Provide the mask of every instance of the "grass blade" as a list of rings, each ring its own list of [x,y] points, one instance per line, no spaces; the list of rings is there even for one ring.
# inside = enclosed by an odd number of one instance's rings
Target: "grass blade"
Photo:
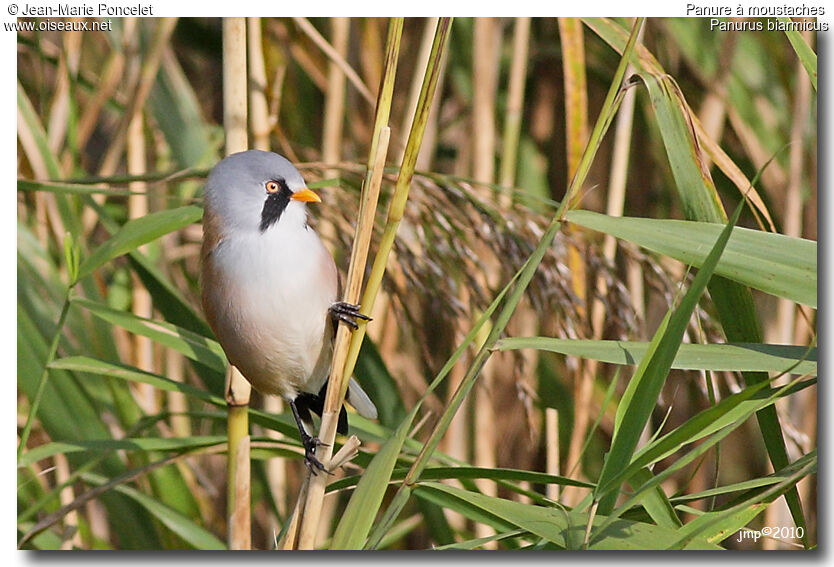
[[[95,250],[82,264],[79,271],[79,278],[87,276],[100,266],[116,257],[127,253],[164,235],[199,221],[202,215],[202,208],[194,206],[186,206],[178,208],[160,211],[129,221],[115,234]]]
[[[74,298],[73,303],[90,311],[93,315],[111,323],[122,327],[133,333],[148,337],[161,344],[177,351],[190,359],[201,363],[216,371],[223,372],[225,367],[225,356],[219,344],[214,340],[166,322],[142,318],[124,311],[113,309],[100,303],[81,298]]]
[[[816,308],[817,304],[817,243],[810,240],[743,228],[736,228],[716,269],[716,274],[762,291]],[[588,228],[612,235],[658,253],[663,254],[697,267],[702,265],[711,246],[723,227],[713,222],[703,222],[620,217],[612,217],[588,211],[571,211],[567,216],[567,220]]]
[[[681,344],[670,368],[688,370],[782,372],[812,375],[817,375],[817,348],[800,346],[752,343],[748,344]],[[495,347],[500,350],[531,348],[621,365],[637,365],[643,360],[649,349],[649,343],[628,341],[562,339],[546,337],[513,337],[500,340]]]
[[[793,23],[790,17],[777,17],[777,20],[786,25],[785,33],[807,73],[815,91],[817,90],[817,55],[798,31],[788,28]]]
[[[53,361],[49,366],[49,368],[97,374],[112,378],[147,384],[164,391],[179,392],[218,406],[225,406],[225,401],[221,398],[187,384],[169,379],[165,377],[122,364],[113,363],[84,356],[71,356]]]
[[[594,495],[594,500],[600,503],[599,512],[605,516],[613,509],[619,483],[603,490],[622,467],[622,463],[629,462],[656,403],[657,398],[668,374],[681,342],[690,317],[709,281],[729,239],[743,206],[743,201],[737,208],[730,223],[726,225],[687,292],[682,298],[677,308],[669,311],[657,330],[645,356],[639,365],[626,390],[617,411],[617,418],[611,448],[606,457]]]
[[[376,454],[364,473],[355,490],[333,535],[330,548],[337,550],[361,549],[369,533],[384,496],[400,451],[419,408],[417,404],[401,423],[397,429]]]
[[[199,550],[225,550],[226,546],[223,542],[211,533],[175,510],[163,504],[157,500],[129,486],[117,485],[115,490],[131,499],[141,506],[169,529],[195,548]],[[87,472],[83,477],[85,481],[95,485],[103,485],[107,482],[106,478]]]
[[[541,507],[475,493],[436,482],[421,482],[415,492],[422,497],[430,497],[439,505],[452,508],[478,521],[488,522],[499,531],[507,531],[520,528],[535,536],[551,542],[561,549],[579,549],[583,542],[586,515],[557,508]],[[618,519],[607,528],[601,537],[597,538],[592,548],[602,550],[663,549],[678,539],[678,530],[667,529],[640,522]],[[717,546],[695,538],[687,544],[689,549],[721,549]],[[594,524],[600,524],[606,519],[598,515]]]

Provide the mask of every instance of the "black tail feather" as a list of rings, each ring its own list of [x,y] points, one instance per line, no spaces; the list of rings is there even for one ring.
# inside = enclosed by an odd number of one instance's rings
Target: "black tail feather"
[[[326,381],[318,394],[304,393],[299,394],[294,401],[300,416],[305,423],[312,424],[312,420],[310,411],[321,417],[323,410],[324,402],[326,394],[327,383]],[[346,435],[348,431],[348,421],[346,409],[343,405],[340,410],[337,428],[337,432]]]

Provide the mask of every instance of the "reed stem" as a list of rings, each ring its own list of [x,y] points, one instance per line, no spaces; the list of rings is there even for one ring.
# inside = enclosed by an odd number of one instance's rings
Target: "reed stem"
[[[389,119],[403,22],[403,18],[392,18],[390,22],[384,71],[378,95],[373,135],[369,156],[368,169],[363,183],[358,220],[355,233],[347,281],[345,301],[358,304],[361,290],[363,273],[367,258],[390,136]],[[338,417],[354,366],[347,364],[350,331],[344,325],[340,325],[336,336],[330,374],[319,431],[319,438],[323,444],[319,458],[326,468],[330,465]],[[304,507],[296,506],[297,510],[303,510],[297,541],[297,549],[313,549],[321,515],[327,474],[313,475],[307,474],[308,487]],[[354,336],[360,332],[364,335],[366,324],[360,320],[358,330],[354,332]],[[363,311],[368,310],[370,306],[363,306]]]
[[[357,225],[349,271],[345,302],[356,304],[359,299],[362,282],[363,269],[367,258],[374,221],[375,206],[378,199],[391,130],[387,126],[380,131],[375,165],[370,183],[363,192],[364,208],[370,213],[360,216]],[[318,437],[322,441],[321,452],[318,456],[323,464],[329,469],[335,440],[337,423],[350,375],[344,373],[351,330],[347,327],[340,324],[336,336],[329,380]],[[298,549],[313,549],[315,545],[315,537],[318,531],[320,518],[327,478],[327,474],[317,474],[309,478],[309,488],[298,543]],[[366,323],[360,320],[359,324],[363,329]]]
[[[416,163],[440,73],[442,56],[445,52],[451,26],[452,18],[441,18],[437,26],[432,50],[415,116],[412,125],[403,161],[389,208],[386,224],[362,298],[361,312],[369,315],[380,289],[385,269],[406,204],[410,185],[414,172]],[[365,327],[361,325],[352,335],[345,371],[345,375],[351,375],[355,366],[365,333]]]
[[[227,538],[229,549],[251,549],[251,520],[249,487],[250,483],[249,453],[250,441],[248,429],[248,406],[252,387],[235,367],[231,366],[227,374],[226,400],[228,405],[228,468],[227,491],[228,513]],[[246,18],[223,18],[223,80],[224,126],[226,137],[226,155],[248,149],[247,116],[247,81]]]

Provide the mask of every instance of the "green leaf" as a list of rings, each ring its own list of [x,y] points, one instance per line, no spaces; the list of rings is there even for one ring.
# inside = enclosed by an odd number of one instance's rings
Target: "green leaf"
[[[724,496],[739,492],[773,485],[778,483],[780,479],[770,476],[766,476],[720,486],[698,492],[677,495],[670,498],[670,501],[674,503],[679,509],[684,507],[684,503],[707,499],[716,496]]]
[[[734,228],[742,209],[743,202],[738,206],[732,219],[724,228],[687,292],[676,309],[668,311],[649,345],[646,355],[642,360],[629,383],[617,409],[614,434],[610,451],[606,457],[593,498],[600,503],[599,512],[604,515],[612,510],[618,491],[619,483],[609,488],[607,493],[602,492],[601,487],[606,486],[611,478],[615,477],[622,468],[623,463],[629,462],[652,412],[680,345],[691,315],[708,283]]]
[[[414,492],[420,497],[430,497],[437,504],[460,512],[479,521],[487,522],[500,531],[509,531],[515,528],[523,529],[533,535],[546,539],[562,549],[580,549],[588,519],[586,514],[558,508],[550,508],[526,504],[476,493],[440,483],[421,481]],[[677,540],[677,531],[639,522],[619,519],[601,532],[589,549],[630,550],[642,550],[663,549]],[[688,543],[688,549],[722,549],[718,546],[695,539]],[[598,515],[594,520],[594,526],[601,524],[606,518]]]
[[[119,484],[113,489],[133,500],[145,509],[165,526],[195,548],[199,550],[226,550],[226,545],[210,532],[195,523],[190,519],[155,499],[133,488]],[[107,478],[91,473],[85,473],[82,477],[87,482],[93,485],[102,485],[108,482]]]
[[[714,273],[745,285],[816,308],[817,304],[817,243],[809,240],[743,228],[736,228]],[[705,222],[619,217],[613,217],[587,211],[573,211],[567,214],[567,221],[614,236],[697,267],[701,266],[724,225]]]
[[[59,369],[96,374],[118,379],[147,384],[164,391],[179,392],[219,406],[225,406],[225,400],[188,384],[168,379],[168,378],[129,366],[117,363],[113,363],[84,356],[70,356],[52,362],[49,367],[53,369]]]
[[[587,488],[593,488],[594,484],[557,475],[552,475],[540,472],[505,468],[493,468],[461,466],[453,467],[427,467],[421,474],[421,479],[428,480],[460,480],[483,479],[498,481],[511,481],[541,484],[554,484],[562,486],[573,486]],[[364,475],[346,477],[330,483],[327,488],[328,492],[340,490],[356,485],[364,476]],[[398,468],[391,473],[391,481],[402,480],[408,469]]]
[[[124,190],[120,190],[109,187],[101,187],[63,182],[64,183],[30,181],[22,179],[17,180],[18,191],[34,192],[37,191],[49,192],[59,194],[88,195],[93,195],[100,194],[110,196],[127,196],[133,194],[145,194]]]
[[[671,529],[676,529],[680,527],[682,523],[670,501],[665,493],[659,483],[654,483],[651,489],[641,492],[641,494],[633,496],[633,505],[642,505],[654,522],[659,526]],[[651,482],[654,478],[653,472],[648,468],[641,468],[633,472],[630,476],[630,483],[633,485],[643,485]]]
[[[219,372],[225,371],[226,363],[224,352],[217,341],[166,322],[147,319],[139,317],[127,312],[114,309],[100,303],[81,298],[74,298],[73,303],[86,309],[98,317],[111,323],[122,327],[129,331],[149,338],[179,352],[188,358],[199,362]]]
[[[807,73],[815,91],[817,90],[817,56],[813,50],[798,31],[789,28],[793,23],[789,17],[777,17],[777,20],[786,25],[785,33]]]
[[[64,251],[65,261],[71,283],[77,281],[78,277],[81,251],[80,245],[76,237],[70,233],[66,233],[64,240]]]
[[[680,530],[678,540],[668,547],[671,549],[679,549],[685,546],[694,538],[705,538],[711,542],[722,541],[749,523],[778,497],[795,488],[797,482],[807,476],[817,472],[817,455],[815,450],[776,472],[774,476],[780,478],[780,482],[764,490],[754,490],[748,497],[739,499],[740,501],[725,509],[706,513],[689,522]]]
[[[631,483],[635,488],[633,493],[611,513],[603,524],[603,528],[626,511],[644,499],[644,495],[658,492],[663,481],[678,474],[734,431],[746,423],[750,416],[766,407],[772,407],[775,401],[800,391],[816,382],[812,380],[801,382],[797,380],[777,390],[761,391],[767,382],[758,383],[706,410],[662,438],[652,442],[637,454],[629,465],[618,473],[611,483],[618,483],[632,475],[635,470],[646,470],[645,465],[655,463],[668,456],[684,449],[685,445],[696,442],[692,447],[676,458],[671,464],[655,475],[643,479],[642,484],[634,483],[634,476]]]
[[[748,343],[743,344],[681,344],[671,368],[687,370],[789,372],[795,374],[817,375],[817,348],[791,345]],[[620,365],[637,365],[644,359],[650,343],[628,341],[563,339],[544,337],[514,337],[500,340],[496,346],[498,350],[511,350],[529,348],[548,351]]]
[[[697,140],[695,133],[698,118],[692,115],[680,89],[649,52],[641,46],[633,63],[648,91],[684,211],[691,220],[722,223],[727,219],[702,155],[702,146],[709,145],[709,140]],[[762,342],[762,334],[750,289],[722,277],[716,277],[709,283],[709,291],[714,303],[728,342]],[[769,457],[775,469],[784,468],[789,462],[783,433],[775,407],[767,407],[756,416]],[[588,18],[583,21],[616,50],[622,53],[625,49],[625,30],[608,20],[600,18]],[[793,489],[786,493],[786,500],[797,526],[805,527],[804,515],[797,491]],[[736,178],[741,173],[716,144],[712,144],[713,156],[729,176]],[[743,372],[744,383],[751,384],[767,380],[767,374],[759,372]],[[742,192],[750,190],[736,179],[734,182]]]
[[[27,466],[43,459],[59,454],[82,452],[96,453],[105,452],[111,452],[119,450],[144,452],[149,451],[181,451],[222,444],[226,442],[227,438],[224,434],[223,436],[196,436],[184,438],[144,438],[144,437],[116,439],[83,440],[63,442],[52,442],[41,445],[27,452],[18,466]]]
[[[194,206],[186,206],[178,208],[156,212],[143,217],[128,221],[120,230],[96,249],[82,264],[79,273],[79,278],[85,277],[102,265],[116,257],[129,252],[164,235],[182,228],[198,221],[202,215],[202,208]]]
[[[94,393],[89,391],[68,371],[50,369],[50,378],[38,414],[38,420],[43,430],[52,440],[73,442],[79,440],[100,439],[109,435],[110,431],[103,421],[101,407],[97,405]],[[123,547],[157,549],[161,544],[156,532],[145,512],[133,502],[118,494],[104,494],[100,500],[106,509],[111,528]],[[33,398],[48,349],[47,340],[35,327],[21,304],[18,304],[18,388],[29,400]],[[114,477],[124,473],[125,465],[116,455],[111,455],[102,461],[100,470],[106,474]],[[68,458],[71,467],[83,466],[82,459],[71,453]],[[27,458],[28,451],[22,455],[21,460]],[[86,384],[88,389],[99,385]]]
[[[361,549],[368,535],[387,489],[390,478],[403,444],[419,408],[417,404],[401,423],[395,432],[383,445],[374,457],[362,476],[334,532],[330,548],[338,550]]]
[[[681,450],[688,445],[697,442],[698,455],[747,421],[750,416],[764,408],[772,405],[778,400],[813,384],[813,380],[783,387],[776,391],[764,389],[767,383],[762,382],[749,386],[740,392],[732,395],[692,417],[679,427],[651,442],[637,452],[627,466],[621,466],[609,481],[612,485],[621,483],[635,471],[648,467]],[[681,457],[650,482],[658,482],[679,468],[686,466],[692,459],[687,457]],[[603,491],[610,487],[606,485],[599,488]],[[648,487],[638,487],[638,492]],[[714,435],[714,439],[704,439]]]
[[[480,547],[487,543],[495,541],[500,541],[520,536],[526,535],[527,531],[519,529],[515,529],[506,532],[496,533],[495,535],[472,539],[445,545],[433,547],[434,551],[453,550],[472,550]]]

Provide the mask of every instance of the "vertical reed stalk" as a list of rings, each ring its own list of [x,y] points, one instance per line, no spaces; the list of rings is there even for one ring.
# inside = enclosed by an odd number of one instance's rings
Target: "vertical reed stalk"
[[[512,53],[509,78],[506,112],[504,120],[503,141],[499,181],[502,188],[499,198],[500,209],[512,207],[512,190],[515,186],[521,127],[525,100],[524,96],[526,83],[531,21],[529,17],[516,18],[513,30]],[[508,328],[508,334],[516,336],[534,336],[539,334],[540,315],[524,300]],[[536,390],[536,370],[540,355],[536,349],[524,349],[514,354],[521,359],[520,366],[528,371],[515,379],[530,387],[532,391]],[[548,453],[555,447],[558,468],[558,436],[558,430],[554,424],[553,428],[545,427],[545,441]],[[530,424],[525,423],[516,427],[512,433],[514,437],[525,431]],[[511,358],[508,362],[509,372],[514,371],[515,362]],[[527,501],[526,497],[521,497],[519,501]],[[528,434],[522,438],[529,438]]]
[[[606,213],[611,216],[618,217],[623,215],[632,125],[635,95],[631,89],[624,94],[617,117]],[[568,450],[568,475],[577,468],[582,454],[592,398],[592,385],[598,366],[597,361],[589,359],[585,361],[582,387],[579,391],[580,395],[575,401],[578,415],[583,407],[581,418],[576,419]],[[593,339],[598,340],[602,338],[605,309],[604,303],[599,298],[607,295],[607,285],[603,277],[599,276],[596,282],[597,296],[592,304],[590,325]],[[617,241],[613,236],[606,235],[603,245],[603,255],[607,261],[612,262],[616,251]],[[568,502],[574,502],[580,493],[575,487],[567,487],[564,491]],[[633,67],[629,65],[626,71],[627,76]],[[639,41],[643,30],[636,40]]]
[[[479,86],[473,91],[472,132],[473,156],[472,178],[487,185],[493,183],[495,174],[496,142],[495,107],[500,59],[501,31],[500,22],[497,18],[479,17],[474,22],[472,83]],[[497,375],[511,375],[512,371],[506,362],[512,358],[507,352],[495,357],[484,369],[482,378],[473,398],[473,464],[485,468],[494,468],[497,463],[496,415],[494,410],[493,399],[500,386]],[[501,267],[491,262],[478,277],[481,285],[492,289],[497,283]],[[489,480],[479,479],[475,483],[483,493],[492,496],[497,496],[497,485]],[[487,537],[496,533],[491,527],[483,523],[475,523],[475,537]],[[488,542],[484,547],[495,548],[497,542]],[[479,343],[486,339],[489,330],[485,327],[483,336]]]
[[[499,182],[503,186],[502,199],[502,205],[507,206],[510,201],[511,188],[515,185],[518,150],[523,115],[525,83],[527,66],[531,21],[530,17],[520,17],[515,19],[513,38],[513,46],[509,80],[507,104],[503,134],[503,143]]]
[[[366,262],[373,230],[374,219],[390,137],[390,128],[386,126],[379,133],[379,141],[376,146],[377,153],[370,184],[362,192],[363,207],[368,213],[359,217],[354,238],[354,244],[348,274],[345,301],[355,304],[359,303],[364,267]],[[333,450],[339,413],[344,401],[344,395],[350,375],[345,374],[345,362],[347,358],[351,330],[343,325],[339,325],[335,341],[329,381],[322,414],[319,436],[322,442],[320,457],[325,466],[329,466]],[[301,526],[298,545],[299,549],[313,549],[319,528],[321,511],[327,478],[327,474],[318,474],[309,478],[307,501]]]
[[[402,18],[392,18],[390,22],[383,78],[379,88],[374,129],[365,179],[363,183],[358,220],[355,233],[346,287],[345,301],[358,304],[362,285],[362,278],[370,244],[378,198],[390,136],[390,129],[387,125],[390,113],[403,22]],[[335,341],[331,369],[318,437],[323,443],[320,459],[326,467],[330,464],[338,419],[353,368],[352,364],[348,365],[350,331],[343,325],[339,325]],[[327,477],[323,474],[312,476],[308,473],[308,487],[297,542],[297,549],[312,549],[315,545]],[[363,337],[366,325],[362,320],[354,336],[360,332]],[[364,312],[373,305],[363,305]]]
[[[248,112],[250,128],[252,135],[252,148],[266,151],[270,150],[269,136],[271,128],[266,95],[267,83],[266,70],[262,46],[262,38],[261,19],[257,17],[248,17],[246,22],[247,38],[247,56],[249,83],[249,105]]]
[[[406,121],[413,119],[420,93],[422,82],[428,62],[435,32],[439,18],[438,17],[426,18],[426,20],[423,33],[410,86],[407,105],[403,112],[402,128],[398,142],[399,150],[397,158],[398,163],[402,163],[407,142],[408,135],[410,131],[410,123]]]
[[[169,411],[173,414],[170,419],[170,425],[174,437],[187,437],[192,436],[191,421],[186,412],[188,412],[188,401],[186,395],[181,392],[167,392],[168,406]],[[176,382],[183,383],[186,381],[185,372],[185,359],[182,354],[172,349],[166,349],[165,354],[165,376]]]
[[[566,134],[568,179],[572,178],[577,169],[587,143],[588,135],[588,113],[585,57],[584,52],[582,24],[578,18],[559,18],[559,28],[563,57],[566,121]],[[572,198],[576,201],[581,197],[581,187]],[[572,207],[577,204],[573,202],[568,205]]]
[[[452,18],[441,18],[438,23],[429,64],[427,68],[415,117],[412,124],[404,158],[391,200],[386,223],[376,256],[362,298],[362,313],[369,313],[379,292],[389,255],[392,249],[398,227],[403,216],[409,189],[426,125],[439,78],[443,55],[446,49]],[[366,326],[360,325],[359,329],[353,333],[345,373],[348,377],[352,374],[365,333]]]
[[[582,26],[578,18],[559,18],[559,30],[563,56],[566,124],[566,136],[568,180],[574,176],[587,143],[587,94]],[[578,359],[573,391],[574,413],[574,425],[568,451],[567,467],[569,471],[579,458],[578,449],[581,445],[589,417],[589,405],[594,378],[593,369],[585,361]],[[571,277],[571,286],[579,301],[577,309],[583,319],[587,314],[586,268],[582,251],[570,243],[567,251]],[[574,488],[567,486],[562,496],[568,504],[572,503],[579,492]],[[581,194],[581,186],[574,194],[568,206],[572,207],[578,204]]]
[[[345,107],[346,75],[340,66],[331,59],[328,64],[327,81],[324,106],[324,121],[322,137],[322,161],[328,164],[335,164],[341,161],[343,140],[343,127],[345,119]],[[351,19],[344,17],[332,17],[330,21],[331,36],[330,40],[333,48],[343,60],[347,61]],[[335,511],[337,495],[325,498],[319,523],[319,540],[325,537]],[[320,234],[325,240],[336,241],[336,225],[329,220],[320,218],[318,226]],[[339,171],[335,169],[326,169],[324,175],[328,178],[339,177]]]
[[[345,96],[346,76],[340,65],[331,59],[328,66],[327,87],[325,94],[324,121],[322,140],[322,161],[327,164],[337,164],[341,159],[343,124],[345,113]],[[343,17],[335,17],[330,19],[332,31],[332,42],[333,48],[342,59],[346,59],[347,54],[350,24],[350,19]],[[336,176],[337,172],[333,170],[327,170],[325,174],[328,178]]]
[[[326,164],[335,164],[341,161],[343,138],[343,127],[346,116],[345,107],[346,77],[342,67],[332,59],[328,62],[327,84],[324,93],[324,107],[321,160]],[[332,35],[331,40],[333,48],[340,57],[345,61],[347,56],[350,25],[350,19],[342,17],[330,18]],[[336,229],[335,224],[327,219],[320,218],[318,226],[318,231],[324,240],[336,241]],[[335,169],[325,169],[324,176],[329,179],[336,178],[341,174]]]
[[[131,175],[142,176],[146,171],[146,160],[142,112],[136,112],[129,124],[127,138],[127,172]],[[134,181],[128,184],[131,194],[128,198],[128,218],[134,219],[146,216],[149,211],[148,197],[146,193],[147,185],[144,181]],[[139,317],[151,319],[153,309],[149,292],[143,285],[135,270],[132,274],[132,313]],[[153,357],[153,342],[149,337],[137,334],[132,336],[134,364],[139,368],[148,372],[154,372]],[[156,388],[148,384],[136,384],[138,405],[148,414],[158,413],[159,409],[156,400]],[[147,244],[139,248],[140,253],[147,253]]]
[[[227,375],[226,400],[228,405],[228,482],[227,486],[228,544],[230,549],[251,549],[250,504],[250,464],[249,453],[250,441],[248,429],[248,406],[252,387],[234,366],[230,366]],[[248,146],[247,123],[247,83],[246,18],[223,18],[223,114],[226,139],[226,155],[245,150]]]
[[[75,500],[75,496],[72,483],[67,483],[71,474],[70,467],[65,454],[58,454],[54,456],[55,468],[56,486],[64,485],[64,488],[60,490],[58,494],[61,507],[71,504]],[[63,531],[65,539],[61,542],[61,550],[71,550],[75,547],[80,548],[84,544],[81,540],[81,533],[78,528],[79,524],[79,516],[78,511],[74,510],[67,514],[63,521]]]
[[[545,427],[547,443],[546,448],[546,473],[553,475],[560,475],[558,423],[558,411],[552,408],[545,408]],[[546,491],[546,495],[550,500],[559,501],[559,484],[547,484]]]

